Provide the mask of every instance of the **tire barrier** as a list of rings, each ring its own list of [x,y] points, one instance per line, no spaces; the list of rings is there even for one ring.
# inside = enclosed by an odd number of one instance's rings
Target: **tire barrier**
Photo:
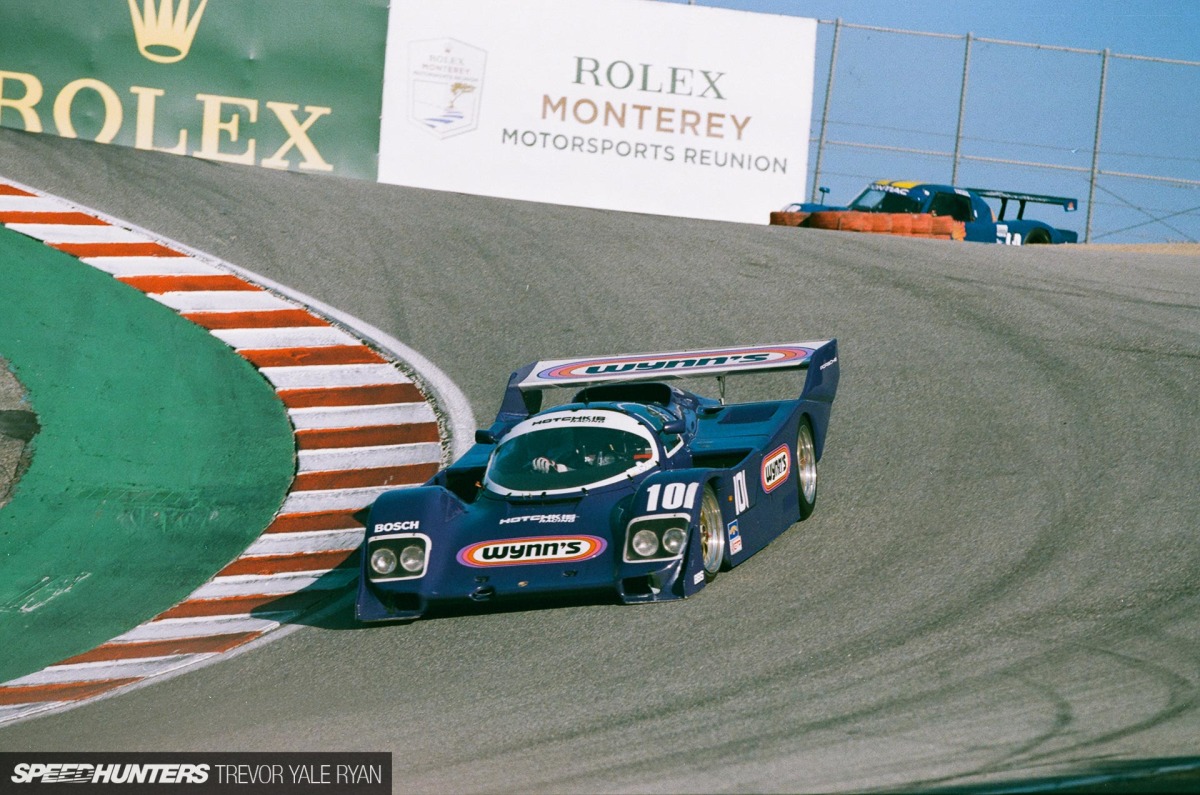
[[[808,227],[821,229],[838,230],[841,218],[845,213],[842,211],[820,211],[812,214],[809,218],[807,222],[801,225]]]
[[[936,216],[931,214],[889,213],[878,213],[844,210],[824,210],[810,213],[774,211],[770,213],[770,224],[775,225],[858,232],[936,239],[965,240],[965,224],[948,216]]]
[[[871,231],[873,223],[869,213],[854,211],[849,211],[842,214],[837,228],[842,231],[867,232]]]
[[[810,213],[802,212],[780,211],[771,211],[770,216],[769,224],[772,225],[797,227],[803,225],[803,223],[810,215]]]

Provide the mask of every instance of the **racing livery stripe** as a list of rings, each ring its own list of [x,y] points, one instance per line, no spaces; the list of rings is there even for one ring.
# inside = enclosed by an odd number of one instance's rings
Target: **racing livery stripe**
[[[365,530],[355,516],[386,490],[423,483],[443,464],[445,442],[433,403],[392,357],[366,342],[352,330],[307,306],[256,283],[253,275],[59,199],[0,179],[0,224],[41,241],[132,287],[215,336],[260,370],[288,411],[298,452],[294,481],[276,517],[255,542],[182,602],[100,646],[23,677],[0,684],[0,725],[83,703],[246,647],[304,614],[329,607],[357,580],[358,553]]]

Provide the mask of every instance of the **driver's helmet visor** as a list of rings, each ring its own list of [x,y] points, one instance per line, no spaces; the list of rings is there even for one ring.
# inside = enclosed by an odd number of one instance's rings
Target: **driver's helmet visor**
[[[608,485],[649,470],[658,463],[658,449],[651,432],[637,420],[621,413],[607,410],[569,410],[537,416],[523,422],[506,435],[492,455],[484,479],[486,488],[496,493],[508,495],[532,495],[564,493]]]

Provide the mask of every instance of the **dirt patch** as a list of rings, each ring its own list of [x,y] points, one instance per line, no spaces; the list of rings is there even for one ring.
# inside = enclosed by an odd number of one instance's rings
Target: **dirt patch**
[[[14,487],[28,466],[31,454],[30,442],[39,430],[38,420],[27,401],[25,391],[4,359],[0,357],[0,508],[7,503]]]

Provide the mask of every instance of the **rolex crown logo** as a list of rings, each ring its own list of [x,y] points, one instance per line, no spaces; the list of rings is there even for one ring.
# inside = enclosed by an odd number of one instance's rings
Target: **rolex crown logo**
[[[182,60],[187,56],[208,0],[200,0],[194,14],[189,15],[190,0],[178,0],[178,8],[175,0],[158,0],[156,9],[156,0],[144,0],[143,10],[139,12],[137,0],[128,0],[131,15],[139,51],[147,59],[160,63],[174,63]]]

